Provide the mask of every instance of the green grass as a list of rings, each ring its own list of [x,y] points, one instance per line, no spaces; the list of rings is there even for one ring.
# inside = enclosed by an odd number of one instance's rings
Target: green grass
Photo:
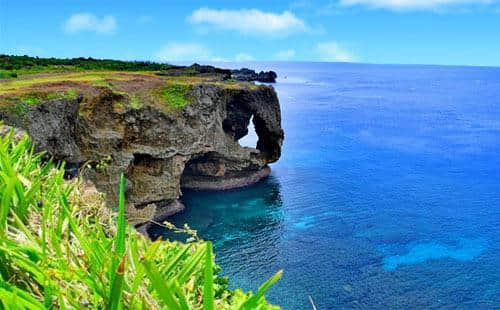
[[[167,85],[161,89],[161,96],[162,98],[168,106],[177,109],[181,109],[185,107],[188,103],[188,93],[190,89],[189,85],[178,83],[167,83]]]
[[[73,100],[77,98],[78,96],[78,91],[74,89],[69,89],[64,92],[63,98],[70,100]]]
[[[74,89],[68,89],[64,91],[42,93],[44,92],[33,92],[25,94],[20,97],[20,100],[30,106],[36,105],[42,102],[50,100],[60,99],[75,100],[78,96],[78,92]]]
[[[112,87],[111,83],[107,82],[109,81],[101,80],[96,80],[91,82],[91,84],[94,86],[101,87],[105,87],[111,89]]]
[[[12,103],[17,104],[21,103],[29,106],[33,106],[49,100],[61,99],[72,100],[76,99],[78,96],[78,92],[74,89],[68,89],[63,91],[43,92],[29,92],[21,94],[16,97],[10,97],[9,99]]]
[[[30,106],[35,106],[48,100],[61,99],[73,100],[77,98],[79,94],[77,90],[73,89],[68,89],[64,90],[51,92],[30,92],[24,93],[4,99],[0,101],[0,113],[4,113],[8,115],[14,116],[21,121],[28,111]]]
[[[13,71],[5,70],[0,70],[0,79],[15,78],[19,77],[18,76],[18,73]]]
[[[214,262],[211,242],[198,241],[191,243],[160,241],[153,242],[139,234],[125,222],[125,178],[121,176],[118,212],[114,212],[104,206],[102,195],[84,186],[81,180],[69,183],[63,179],[64,169],[42,159],[42,154],[34,153],[31,141],[26,137],[16,142],[10,134],[0,139],[0,309],[208,309],[280,309],[267,303],[264,296],[269,287],[281,277],[281,271],[263,284],[255,294],[228,290],[226,279],[217,276],[218,268]]]
[[[30,93],[21,97],[21,100],[25,103],[30,106],[38,105],[41,101],[40,95],[39,97],[38,94],[34,93]]]
[[[127,80],[132,73],[120,72],[94,71],[86,71],[84,72],[61,73],[50,75],[31,76],[29,77],[9,80],[0,82],[0,95],[5,94],[14,93],[20,90],[45,84],[65,82],[79,82],[101,84],[102,86],[106,86],[110,84],[106,80]],[[133,72],[132,76],[138,74]],[[145,72],[140,74],[146,74]]]
[[[138,109],[142,107],[142,104],[140,99],[139,96],[135,95],[133,95],[130,102],[131,107],[135,109]]]

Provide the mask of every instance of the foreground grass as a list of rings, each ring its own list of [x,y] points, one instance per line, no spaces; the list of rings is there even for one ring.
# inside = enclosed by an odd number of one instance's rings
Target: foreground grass
[[[86,189],[80,181],[69,184],[63,178],[64,170],[49,163],[43,163],[41,154],[35,154],[31,142],[26,136],[16,143],[12,133],[0,139],[0,309],[88,309],[280,309],[267,303],[264,296],[268,288],[282,276],[280,271],[261,286],[256,294],[228,290],[226,280],[217,276],[218,267],[214,263],[214,257],[211,243],[200,241],[185,244],[176,242],[162,241],[153,242],[139,234],[125,223],[124,177],[121,181],[118,214],[105,207],[100,193]]]

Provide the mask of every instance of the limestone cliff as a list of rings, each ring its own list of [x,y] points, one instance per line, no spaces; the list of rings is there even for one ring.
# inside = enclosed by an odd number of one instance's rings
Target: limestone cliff
[[[268,175],[269,169],[267,165],[279,159],[284,136],[281,126],[280,106],[274,89],[268,86],[222,81],[216,78],[182,81],[182,100],[187,101],[173,108],[162,104],[155,104],[154,94],[160,90],[164,100],[175,102],[176,97],[170,97],[164,85],[178,85],[170,77],[138,75],[125,79],[103,79],[112,86],[104,87],[66,80],[60,85],[44,84],[33,86],[36,91],[58,89],[64,86],[64,91],[77,89],[77,96],[57,96],[24,106],[21,114],[15,109],[0,109],[0,115],[6,123],[24,127],[40,149],[44,150],[58,160],[64,160],[71,166],[79,167],[83,176],[93,181],[98,189],[106,193],[109,202],[116,202],[119,174],[124,172],[127,180],[126,194],[132,221],[138,223],[153,217],[164,217],[174,213],[183,207],[177,202],[182,194],[182,188],[207,189],[228,189],[253,183]],[[252,119],[258,138],[256,148],[242,147],[237,141],[248,133],[247,127]],[[34,89],[28,89],[26,93],[33,93]]]

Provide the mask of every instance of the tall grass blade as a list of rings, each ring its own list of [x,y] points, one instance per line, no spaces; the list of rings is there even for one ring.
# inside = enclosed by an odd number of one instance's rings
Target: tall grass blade
[[[125,177],[121,174],[118,209],[116,214],[104,208],[104,201],[99,194],[88,200],[78,195],[86,193],[87,188],[83,187],[81,182],[64,181],[64,163],[55,165],[50,161],[46,163],[41,153],[36,153],[30,140],[26,138],[15,142],[12,133],[0,138],[0,310],[15,309],[107,309],[111,310],[132,309],[153,309],[162,308],[176,310],[203,309],[234,309],[240,306],[244,309],[269,309],[264,297],[266,290],[279,278],[281,272],[265,283],[255,295],[230,291],[225,283],[215,281],[215,271],[219,268],[215,265],[212,242],[199,241],[187,244],[168,241],[153,242],[128,227],[125,217]]]
[[[119,200],[118,220],[116,240],[115,247],[116,254],[120,257],[124,255],[125,249],[125,238],[126,230],[125,207],[125,178],[122,172],[120,179]]]
[[[213,254],[212,245],[211,241],[206,243],[205,260],[204,281],[203,298],[203,306],[205,310],[214,310],[214,298],[213,275]]]
[[[172,290],[169,289],[166,284],[164,279],[160,275],[159,271],[152,262],[148,259],[144,259],[143,262],[145,269],[145,271],[149,279],[154,290],[156,291],[157,295],[168,309],[175,310],[180,310],[182,309],[175,297]]]
[[[110,295],[109,297],[108,310],[116,310],[121,308],[122,302],[123,291],[124,283],[124,273],[125,269],[126,255],[124,255],[117,269],[112,282]]]
[[[112,283],[108,298],[108,309],[117,310],[121,302],[124,278],[124,267],[126,255],[124,255],[125,249],[126,226],[125,213],[125,181],[124,176],[122,173],[120,178],[119,199],[119,203],[117,223],[117,232],[115,237],[113,259],[111,260],[110,277]]]
[[[280,279],[282,275],[283,271],[281,270],[280,270],[263,284],[263,285],[259,287],[258,292],[247,300],[246,302],[241,305],[240,309],[244,310],[248,310],[257,308],[259,304],[264,297],[265,294],[271,285],[272,285]]]

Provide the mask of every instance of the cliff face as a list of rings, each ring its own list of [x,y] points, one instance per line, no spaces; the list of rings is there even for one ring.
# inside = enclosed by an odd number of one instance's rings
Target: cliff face
[[[23,124],[38,147],[58,159],[67,161],[70,166],[78,166],[85,177],[91,179],[100,191],[106,192],[109,202],[116,202],[119,174],[124,172],[127,180],[126,196],[129,203],[129,216],[132,222],[139,223],[153,217],[157,219],[173,214],[183,207],[178,202],[183,188],[202,189],[227,189],[246,185],[257,181],[269,174],[268,164],[279,160],[284,135],[281,126],[280,106],[274,88],[266,86],[229,87],[219,83],[198,83],[190,86],[186,95],[190,103],[173,113],[155,105],[129,106],[127,95],[107,88],[97,88],[90,97],[63,98],[46,101],[28,108],[21,121],[10,114],[2,114],[3,119],[11,123]],[[252,119],[259,139],[256,148],[241,147],[237,141],[248,133],[247,127]],[[136,83],[134,87],[140,87],[140,83]]]

